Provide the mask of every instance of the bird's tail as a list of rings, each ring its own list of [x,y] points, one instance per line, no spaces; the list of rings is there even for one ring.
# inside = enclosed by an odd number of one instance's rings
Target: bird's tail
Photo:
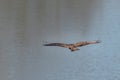
[[[69,50],[72,52],[79,50],[81,49],[75,48]]]

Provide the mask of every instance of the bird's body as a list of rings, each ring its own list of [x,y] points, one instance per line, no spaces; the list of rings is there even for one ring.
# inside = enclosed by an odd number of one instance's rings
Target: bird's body
[[[80,42],[74,44],[70,44],[60,43],[54,43],[44,44],[44,46],[57,46],[67,48],[71,50],[72,51],[80,50],[77,48],[79,47],[86,46],[86,45],[100,43],[100,41],[98,40],[96,41],[88,41],[90,42],[86,41]]]

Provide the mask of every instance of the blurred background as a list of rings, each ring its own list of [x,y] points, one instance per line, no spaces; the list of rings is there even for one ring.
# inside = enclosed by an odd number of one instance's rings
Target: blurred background
[[[119,0],[0,0],[0,79],[3,80],[120,80],[120,41],[119,43],[120,37],[120,9]],[[75,52],[71,52],[67,49],[58,47],[46,47],[41,45],[47,42],[54,42],[73,43],[81,41],[91,41],[93,40],[101,40],[102,43],[94,45],[85,46],[80,48],[80,50]]]

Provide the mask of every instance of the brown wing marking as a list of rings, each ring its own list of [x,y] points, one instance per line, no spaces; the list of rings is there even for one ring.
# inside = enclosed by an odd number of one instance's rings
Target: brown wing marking
[[[86,42],[79,42],[74,44],[75,47],[79,47],[83,46],[88,45],[88,44],[87,40]]]
[[[102,42],[98,40],[96,41],[92,41],[86,42],[88,41],[83,42],[79,42],[74,44],[75,47],[79,47],[84,46],[91,44],[94,44]]]
[[[44,46],[57,46],[62,47],[69,48],[69,44],[61,43],[51,43],[47,44],[44,44]]]

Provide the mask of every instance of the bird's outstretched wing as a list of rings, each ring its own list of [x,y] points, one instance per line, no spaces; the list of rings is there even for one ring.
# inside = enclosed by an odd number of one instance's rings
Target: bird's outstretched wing
[[[75,47],[80,47],[85,46],[91,44],[96,44],[102,42],[99,40],[95,41],[91,41],[87,42],[89,41],[79,42],[74,44]]]
[[[67,48],[69,48],[69,44],[61,43],[51,43],[47,44],[44,44],[44,46],[57,46]]]

